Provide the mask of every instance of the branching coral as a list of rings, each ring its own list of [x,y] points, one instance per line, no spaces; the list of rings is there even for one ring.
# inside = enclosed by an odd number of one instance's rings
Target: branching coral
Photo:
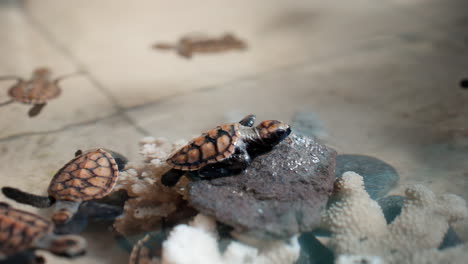
[[[144,164],[129,164],[126,171],[120,173],[119,180],[113,191],[125,190],[130,198],[125,204],[124,209],[124,213],[121,217],[117,219],[114,225],[117,231],[125,235],[148,231],[152,231],[160,227],[162,219],[177,213],[181,213],[181,207],[184,207],[186,202],[182,198],[183,193],[180,188],[175,190],[162,186],[159,182],[160,175],[169,169],[164,161],[167,156],[173,151],[178,148],[181,144],[171,144],[163,139],[156,139],[148,137],[143,139],[140,143],[141,147],[140,153],[144,156]]]
[[[277,241],[269,244],[260,250],[239,242],[231,242],[223,253],[219,251],[218,247],[215,219],[201,215],[197,215],[193,222],[188,225],[177,225],[170,234],[168,240],[163,243],[162,264],[195,264],[199,263],[208,264],[260,264],[274,263],[282,264],[293,263],[299,258],[300,247],[296,236],[287,242],[281,241]]]
[[[349,254],[381,256],[387,263],[400,263],[405,259],[411,259],[426,250],[431,250],[438,254],[444,254],[435,250],[439,245],[450,224],[468,217],[468,210],[464,199],[452,194],[445,194],[438,197],[424,186],[416,185],[407,188],[405,192],[407,198],[400,214],[391,224],[387,225],[381,209],[375,201],[370,198],[364,188],[362,176],[352,172],[346,172],[341,179],[337,181],[336,186],[338,199],[324,214],[322,220],[324,227],[329,229],[332,233],[328,246],[332,248],[336,254]]]

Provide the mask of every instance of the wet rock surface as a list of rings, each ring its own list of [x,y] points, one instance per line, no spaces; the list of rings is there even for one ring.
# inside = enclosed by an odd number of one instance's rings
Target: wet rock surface
[[[370,156],[353,154],[344,154],[336,156],[336,177],[341,177],[344,172],[348,171],[352,171],[357,173],[363,177],[366,191],[367,191],[372,199],[377,199],[387,194],[391,189],[397,185],[399,179],[399,175],[393,167],[387,163],[379,159]]]
[[[332,190],[335,177],[335,163],[336,151],[308,137],[298,136],[293,134],[286,139],[271,151],[255,158],[249,168],[243,173],[239,175],[209,180],[191,182],[188,186],[188,200],[193,207],[204,214],[213,216],[219,221],[233,227],[236,231],[264,238],[286,238],[298,233],[311,230],[320,224],[320,212],[326,205],[328,197]]]

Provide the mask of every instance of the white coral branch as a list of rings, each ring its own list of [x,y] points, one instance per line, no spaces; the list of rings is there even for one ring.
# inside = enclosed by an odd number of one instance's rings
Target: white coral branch
[[[287,242],[283,241],[278,241],[270,244],[261,250],[238,242],[231,242],[223,254],[218,250],[217,233],[215,232],[216,224],[214,219],[206,216],[198,215],[190,225],[177,225],[171,232],[168,239],[163,243],[162,264],[212,264],[272,264],[279,263],[284,264],[293,263],[299,258],[300,248],[297,236]]]
[[[468,210],[465,202],[461,197],[451,194],[447,194],[437,197],[432,191],[421,185],[415,185],[407,188],[405,193],[407,198],[400,214],[391,224],[387,225],[383,214],[377,203],[369,197],[364,188],[362,177],[354,172],[346,172],[336,184],[339,200],[333,204],[325,212],[322,218],[323,225],[331,231],[332,235],[328,245],[338,254],[350,254],[382,256],[388,263],[394,259],[403,256],[408,258],[425,250],[436,250],[448,229],[450,224],[468,217]]]

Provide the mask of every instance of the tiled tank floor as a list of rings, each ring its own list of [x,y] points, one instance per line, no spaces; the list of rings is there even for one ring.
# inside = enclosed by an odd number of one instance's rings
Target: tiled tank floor
[[[58,0],[24,1],[2,0],[0,4],[0,75],[28,76],[36,66],[50,66],[57,75],[84,70],[86,74],[62,81],[63,95],[49,104],[38,118],[26,118],[27,106],[16,104],[0,108],[0,185],[12,185],[36,193],[44,193],[51,175],[73,156],[74,150],[102,146],[122,152],[133,160],[139,159],[137,141],[145,135],[174,139],[187,138],[228,119],[246,113],[256,113],[259,119],[281,119],[289,122],[296,111],[312,111],[323,121],[327,134],[326,141],[341,153],[358,153],[376,156],[394,165],[402,177],[397,193],[410,183],[423,183],[438,192],[452,192],[468,199],[468,92],[458,88],[458,81],[468,74],[468,2],[463,0],[386,0],[382,1],[360,0],[332,5],[322,1],[221,1],[217,0],[193,1],[125,1],[121,0],[89,1],[62,1]],[[173,41],[185,33],[196,32],[219,34],[229,30],[248,42],[249,50],[218,55],[195,56],[192,60],[186,60],[172,53],[152,51],[149,47],[156,41]],[[91,245],[88,255],[70,263],[126,263],[127,254],[112,246],[112,238],[103,232],[87,234]],[[457,226],[460,234],[468,240],[468,223]],[[4,100],[11,82],[1,82]],[[49,263],[68,263],[48,254]],[[457,134],[459,129],[465,129],[464,137]]]

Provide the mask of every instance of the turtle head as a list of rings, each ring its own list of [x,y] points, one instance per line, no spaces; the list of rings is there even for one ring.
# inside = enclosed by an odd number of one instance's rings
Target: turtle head
[[[54,211],[51,218],[54,223],[54,224],[59,225],[65,224],[65,223],[69,222],[78,211],[81,204],[81,202],[80,201],[76,201],[58,200],[55,205]]]
[[[257,125],[256,128],[260,137],[262,142],[266,145],[271,146],[271,147],[276,145],[288,136],[291,132],[290,126],[286,124],[281,121],[275,120],[266,120]]]
[[[71,219],[73,215],[70,211],[62,209],[63,210],[59,210],[53,213],[52,217],[52,221],[56,224],[58,225],[67,223]]]
[[[55,255],[67,257],[71,258],[79,256],[84,255],[86,247],[86,240],[80,236],[72,235],[62,235],[60,236],[55,236],[48,246],[48,250]]]

